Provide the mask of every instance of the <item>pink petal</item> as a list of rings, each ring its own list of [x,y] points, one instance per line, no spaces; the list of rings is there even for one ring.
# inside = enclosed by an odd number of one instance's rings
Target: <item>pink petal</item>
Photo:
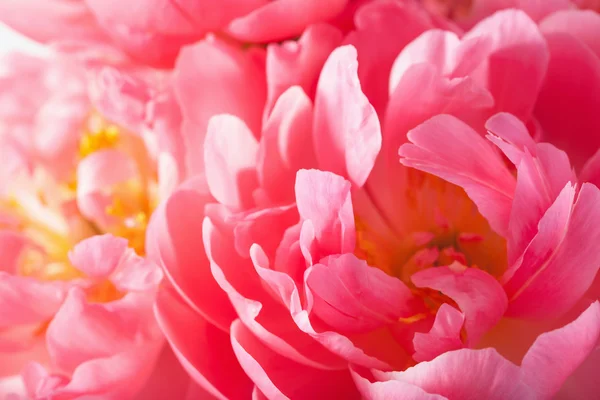
[[[544,140],[567,152],[571,161],[577,169],[581,168],[584,164],[600,147],[600,136],[587,134],[586,132],[597,132],[600,128],[600,115],[596,112],[600,107],[600,98],[594,94],[600,90],[600,58],[590,50],[588,46],[569,34],[556,32],[545,35],[550,51],[551,57],[543,87],[539,95],[535,110],[535,116],[539,122],[544,132]]]
[[[358,52],[358,74],[362,89],[366,96],[379,115],[383,117],[388,99],[388,82],[391,68],[395,58],[406,45],[426,30],[434,27],[428,15],[421,6],[410,2],[383,1],[373,1],[359,8],[354,17],[356,29],[348,34],[344,43],[354,45]]]
[[[87,7],[84,0],[51,0],[42,4],[34,0],[7,0],[0,3],[0,20],[20,32],[40,42],[50,42],[75,38],[92,41],[101,41],[106,40],[105,33],[99,26],[93,15]],[[33,24],[30,16],[39,16]]]
[[[401,164],[431,173],[463,188],[495,231],[505,236],[508,228],[508,220],[515,188],[515,181],[501,159],[489,144],[465,123],[449,115],[438,115],[409,132],[408,137],[413,144],[405,144],[400,148]]]
[[[356,386],[365,400],[376,400],[380,399],[401,400],[407,399],[416,400],[447,400],[446,397],[435,394],[429,394],[419,387],[402,381],[392,380],[381,382],[371,382],[352,369],[351,373]]]
[[[85,0],[102,26],[119,46],[134,57],[144,62],[161,67],[171,67],[182,45],[194,42],[210,31],[219,30],[235,17],[242,15],[263,4],[262,0],[241,1],[235,0],[222,2],[210,1],[204,1],[199,3],[195,1],[179,1],[175,3],[168,0],[155,0],[150,3],[144,0],[134,0],[128,4],[128,9],[124,10],[120,2],[112,0]]]
[[[277,101],[273,110],[264,127],[257,159],[257,167],[258,177],[262,187],[267,191],[269,198],[276,202],[293,202],[294,196],[294,183],[296,173],[299,169],[312,167],[316,166],[316,161],[312,136],[313,109],[310,100],[299,87],[294,86],[286,90]]]
[[[234,356],[227,334],[211,324],[181,301],[176,294],[168,290],[164,290],[159,293],[155,308],[156,317],[161,328],[173,350],[183,367],[195,382],[215,397],[221,399],[240,399],[248,397],[252,389],[251,383],[244,374]]]
[[[91,237],[80,242],[69,252],[69,259],[73,266],[92,278],[106,278],[117,268],[128,247],[126,239],[106,234]]]
[[[541,398],[551,398],[560,388],[565,381],[576,369],[597,347],[600,336],[600,304],[596,301],[573,322],[559,329],[540,335],[533,344],[523,359],[521,367],[523,371],[524,381],[538,392]]]
[[[228,115],[219,115],[212,118],[209,123],[204,146],[205,172],[208,185],[212,195],[221,203],[233,209],[238,209],[250,208],[253,204],[252,194],[258,183],[255,169],[257,160],[258,144],[252,133],[247,127],[242,120],[234,116]]]
[[[177,190],[155,210],[147,230],[147,246],[149,259],[161,266],[166,276],[177,292],[190,307],[213,324],[224,330],[228,329],[230,324],[235,318],[235,313],[227,297],[214,280],[210,268],[210,264],[206,256],[201,236],[204,216],[204,205],[212,201],[205,184],[197,180],[189,182],[187,187],[183,186]]]
[[[0,328],[11,328],[17,325],[32,324],[41,324],[52,318],[58,310],[66,296],[69,285],[59,282],[43,282],[33,278],[11,275],[0,271],[0,316]]]
[[[315,110],[313,130],[313,138],[320,167],[349,178],[353,184],[359,187],[363,185],[368,177],[381,147],[381,133],[379,121],[376,113],[361,90],[357,74],[357,53],[355,48],[351,46],[345,46],[337,49],[332,53],[326,62],[320,77],[315,102]]]
[[[413,341],[415,352],[413,359],[418,362],[429,361],[448,351],[457,350],[463,347],[463,343],[460,336],[462,327],[465,320],[464,314],[447,304],[442,304],[436,314],[434,325],[428,333],[423,333],[419,332],[415,333]]]
[[[326,21],[334,17],[344,9],[349,0],[333,0],[323,3],[318,0],[282,0],[275,2],[270,2],[245,16],[235,20],[228,26],[228,32],[239,40],[251,42],[272,42],[293,37],[300,34],[308,26],[320,22]]]
[[[139,172],[133,159],[124,153],[116,150],[102,150],[93,153],[82,160],[79,164],[77,170],[77,204],[82,214],[87,218],[102,225],[110,223],[111,217],[106,214],[106,208],[113,203],[112,192],[115,185],[126,182],[139,176]]]
[[[575,188],[567,184],[552,206],[547,211],[540,221],[537,234],[525,252],[521,264],[505,287],[510,303],[509,311],[511,315],[534,317],[557,317],[570,309],[584,294],[591,285],[600,265],[600,256],[592,249],[600,239],[600,215],[597,205],[600,200],[600,189],[588,183],[582,185],[577,197],[574,202]]]
[[[590,10],[564,10],[550,15],[540,22],[540,29],[544,34],[555,33],[566,33],[578,39],[585,44],[600,58],[600,44],[597,39],[600,35],[600,17],[597,13]]]
[[[398,279],[389,276],[377,268],[371,267],[351,254],[345,254],[340,256],[332,256],[313,266],[307,273],[307,283],[314,297],[314,313],[337,330],[344,333],[361,332],[367,332],[386,325],[396,323],[399,318],[414,315],[414,309],[417,304],[410,290]]]
[[[314,227],[316,237],[321,253],[325,255],[353,252],[355,244],[354,218],[350,193],[351,187],[350,183],[341,177],[329,172],[324,172],[317,170],[300,170],[297,174],[295,190],[298,211],[302,219],[311,221]]]
[[[522,156],[526,148],[532,155],[536,156],[536,144],[523,123],[517,118],[511,114],[507,113],[498,113],[489,119],[486,123],[485,128],[493,135],[487,136],[491,141],[499,147],[515,166],[519,165]]]
[[[463,44],[474,38],[490,41],[490,52],[485,61],[470,74],[482,85],[488,88],[494,98],[496,110],[509,112],[526,121],[532,111],[537,97],[543,82],[544,73],[548,64],[548,50],[545,42],[535,23],[523,12],[518,10],[501,11],[482,21],[463,37]],[[470,57],[466,51],[463,56]],[[519,96],[514,96],[515,92],[519,92]]]
[[[267,47],[266,64],[267,94],[267,102],[263,119],[266,120],[270,114],[277,99],[289,88],[296,85],[301,87],[310,99],[314,99],[319,74],[328,56],[342,41],[342,35],[337,29],[325,24],[310,25],[298,40],[291,40],[280,44],[272,43]]]
[[[183,50],[178,58],[174,73],[174,89],[181,106],[184,120],[182,128],[188,151],[187,161],[191,174],[203,171],[204,165],[202,148],[209,120],[212,116],[225,113],[232,114],[243,120],[252,132],[257,136],[261,130],[261,120],[266,97],[263,54],[257,50],[245,51],[216,38],[209,35],[209,37]]]
[[[416,273],[411,278],[416,287],[426,287],[440,291],[445,295],[453,299],[464,314],[465,321],[464,325],[468,336],[467,346],[474,346],[484,334],[493,327],[502,318],[507,307],[507,300],[505,292],[495,278],[483,271],[478,269],[465,267],[456,263],[446,267],[430,268]]]
[[[506,360],[492,348],[479,350],[464,349],[445,353],[430,362],[423,362],[402,372],[380,373],[375,375],[387,381],[396,380],[414,385],[429,393],[441,395],[449,399],[464,399],[481,398],[498,400],[509,399],[529,399],[536,398],[533,391],[521,380],[521,372],[520,368]],[[470,371],[466,375],[465,371]]]
[[[580,175],[580,182],[589,182],[594,184],[598,187],[600,187],[600,148],[586,163],[583,168]]]
[[[0,230],[0,271],[5,272],[12,275],[17,273],[18,269],[23,252],[29,244],[27,239],[23,234],[8,230]]]
[[[329,399],[333,398],[356,399],[361,398],[352,383],[350,375],[347,370],[335,371],[325,371],[298,364],[273,352],[253,336],[251,332],[238,320],[232,323],[231,340],[234,351],[243,369],[267,398],[296,398]]]
[[[151,306],[152,298],[148,296],[130,294],[118,301],[101,304],[88,303],[82,290],[76,288],[71,290],[63,304],[48,327],[46,337],[48,350],[53,360],[60,369],[72,372],[82,363],[98,358],[108,357],[141,344],[141,338],[145,336],[145,342],[154,335],[157,340],[158,335],[152,321]]]
[[[290,315],[290,311],[270,293],[266,291],[265,287],[252,263],[268,266],[268,261],[262,252],[259,257],[251,251],[252,261],[237,257],[232,238],[228,237],[227,233],[219,231],[213,224],[209,218],[204,223],[204,239],[214,278],[229,297],[241,321],[266,345],[278,353],[303,364],[323,368],[339,368],[340,360],[325,349],[316,341],[299,330]]]

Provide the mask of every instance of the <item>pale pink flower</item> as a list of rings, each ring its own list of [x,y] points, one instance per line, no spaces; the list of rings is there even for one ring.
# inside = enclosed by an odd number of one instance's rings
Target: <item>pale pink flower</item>
[[[130,77],[113,70],[86,69],[78,63],[50,52],[44,57],[9,54],[0,60],[0,147],[5,165],[0,176],[0,335],[0,398],[10,393],[32,399],[56,398],[73,399],[92,395],[108,399],[129,399],[142,389],[153,371],[164,341],[153,314],[153,305],[162,273],[158,266],[145,258],[145,231],[149,217],[161,197],[168,193],[181,176],[177,154],[177,140],[180,115],[172,97],[156,83],[155,87],[143,80],[149,75],[135,69]],[[20,393],[4,382],[14,382],[21,372]]]
[[[184,138],[203,152],[187,151],[187,161],[200,174],[179,187],[154,213],[147,235],[149,257],[161,265],[172,287],[159,293],[156,308],[157,321],[189,376],[215,397],[222,398],[449,398],[547,399],[557,394],[589,397],[594,390],[600,322],[597,286],[593,285],[600,263],[594,247],[600,239],[600,190],[577,168],[577,152],[559,150],[539,109],[553,55],[548,37],[526,13],[512,9],[496,13],[465,33],[429,29],[440,25],[416,7],[376,1],[356,11],[365,20],[341,42],[354,43],[333,49],[319,74],[322,52],[315,52],[311,63],[300,56],[291,58],[286,69],[264,71],[262,50],[241,51],[213,38],[185,50],[177,64],[175,89],[183,108]],[[361,78],[361,65],[378,67],[376,52],[367,45],[388,49],[380,70],[388,78]],[[393,23],[416,23],[404,36],[387,36]],[[290,73],[284,84],[272,90],[273,71]],[[294,52],[308,54],[314,43],[303,36]],[[585,46],[586,30],[566,35]],[[312,78],[296,79],[295,71],[309,71]],[[370,18],[389,17],[385,24],[367,23]],[[266,50],[268,56],[282,47],[272,44]]]

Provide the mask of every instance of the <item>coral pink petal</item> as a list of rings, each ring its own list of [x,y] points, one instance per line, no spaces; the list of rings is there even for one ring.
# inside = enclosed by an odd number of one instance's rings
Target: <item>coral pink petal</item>
[[[448,75],[453,71],[456,55],[460,44],[460,40],[456,34],[451,32],[439,30],[429,30],[421,35],[404,47],[394,62],[390,73],[389,86],[389,92],[392,94],[404,75],[411,66],[421,63],[426,63],[433,66],[443,75]]]
[[[87,397],[92,393],[101,398],[131,398],[140,391],[150,375],[159,349],[156,345],[151,345],[122,352],[103,358],[97,358],[83,363],[76,368],[70,380],[61,375],[49,375],[40,364],[34,363],[27,366],[23,373],[27,383],[28,391],[36,398],[69,399]]]
[[[266,89],[264,67],[264,53],[257,50],[244,51],[219,39],[211,36],[182,50],[175,67],[173,86],[182,109],[183,119],[183,131],[187,152],[186,158],[190,174],[195,174],[204,170],[203,154],[202,150],[208,122],[212,116],[225,113],[234,115],[242,119],[256,136],[260,133],[262,116],[266,98]]]
[[[326,255],[353,252],[355,244],[355,237],[354,220],[351,197],[351,184],[341,177],[329,172],[325,172],[317,170],[300,170],[297,174],[295,187],[297,207],[301,218],[312,222],[320,251]]]
[[[485,127],[491,135],[487,137],[499,147],[515,166],[519,165],[522,155],[526,148],[534,157],[536,153],[536,143],[529,133],[523,122],[513,115],[508,113],[499,113],[487,120]]]
[[[43,323],[52,318],[61,305],[66,295],[69,285],[59,282],[44,282],[33,278],[11,275],[0,271],[0,316],[0,328],[9,328],[24,324],[34,324]]]
[[[398,279],[387,275],[382,271],[369,265],[351,254],[344,254],[339,256],[330,256],[312,267],[307,274],[307,283],[314,297],[313,312],[320,318],[341,333],[368,332],[383,326],[396,323],[399,318],[415,315],[414,306],[415,299],[409,289]]]
[[[237,357],[245,372],[257,386],[267,399],[293,399],[297,398],[324,399],[340,398],[349,399],[360,399],[359,395],[353,384],[348,370],[334,371],[325,371],[298,364],[274,352],[263,344],[238,320],[232,324],[231,335],[231,342]]]
[[[5,272],[12,275],[17,273],[21,258],[24,250],[27,248],[28,242],[27,238],[23,234],[8,230],[0,230],[0,271]]]
[[[435,394],[431,394],[416,386],[402,381],[392,380],[381,382],[372,382],[351,368],[351,373],[356,386],[365,400],[378,400],[382,399],[397,400],[447,400],[446,397]]]
[[[349,0],[333,0],[323,3],[318,0],[281,0],[274,2],[270,2],[245,16],[232,21],[228,28],[228,32],[239,40],[251,42],[274,42],[296,36],[302,33],[307,26],[320,22],[324,22],[334,17],[344,9]]]
[[[466,399],[481,398],[497,400],[510,399],[530,399],[535,398],[535,393],[522,381],[520,368],[506,360],[492,348],[480,350],[463,349],[445,353],[430,362],[423,362],[402,372],[379,373],[375,376],[387,381],[396,380],[414,385],[429,393],[441,395],[449,399]],[[464,371],[470,371],[466,375]]]
[[[362,92],[357,73],[357,50],[349,44],[333,51],[326,62],[321,73],[316,93],[313,135],[317,157],[320,168],[331,171],[348,178],[355,185],[359,187],[363,185],[368,177],[381,147],[381,132],[380,125],[376,112]]]
[[[7,25],[39,42],[52,42],[76,38],[88,41],[106,41],[106,35],[86,5],[84,0],[52,0],[42,3],[32,0],[5,0],[0,5],[0,20]],[[31,16],[40,16],[32,23]]]
[[[128,243],[126,239],[107,234],[105,235],[97,235],[79,242],[69,253],[69,259],[73,266],[92,278],[106,278],[117,268],[128,247]]]
[[[134,160],[124,153],[116,150],[100,150],[86,157],[78,164],[77,171],[77,204],[82,214],[87,218],[102,225],[110,223],[110,217],[106,212],[107,207],[113,203],[112,192],[115,185],[124,183],[139,176],[139,172]]]
[[[455,263],[447,267],[431,268],[418,272],[411,277],[412,281],[418,287],[427,287],[441,292],[455,301],[464,314],[465,321],[464,325],[468,336],[467,345],[475,345],[484,334],[493,327],[502,317],[507,307],[507,298],[503,289],[494,277],[481,270],[473,268],[468,268],[457,263]]]
[[[413,144],[405,144],[400,148],[401,164],[406,165],[440,177],[463,188],[474,202],[483,216],[488,220],[492,228],[501,235],[507,235],[509,217],[515,188],[515,181],[499,156],[485,139],[463,122],[449,115],[438,115],[409,132],[408,137]]]
[[[90,303],[86,300],[84,292],[78,288],[73,288],[69,293],[65,301],[48,327],[46,335],[47,348],[56,365],[63,370],[72,372],[82,363],[93,359],[108,357],[135,347],[139,340],[139,335],[143,334],[150,338],[157,333],[148,330],[152,320],[151,309],[152,298],[148,296],[128,294],[122,300],[106,303]]]
[[[600,44],[597,39],[600,35],[600,15],[590,10],[565,10],[552,14],[540,22],[540,29],[544,34],[553,33],[565,33],[571,35],[587,45],[599,58],[600,56]]]
[[[600,304],[596,301],[573,322],[559,329],[540,335],[533,344],[523,359],[521,367],[523,371],[524,381],[538,392],[541,398],[551,398],[560,388],[565,381],[586,359],[597,347],[600,339]]]
[[[369,2],[358,9],[354,17],[356,29],[349,33],[344,41],[345,44],[352,44],[358,50],[358,74],[362,89],[380,117],[384,115],[388,98],[388,82],[393,62],[403,48],[425,31],[434,27],[429,16],[420,5],[409,2],[401,2],[385,0]]]
[[[343,41],[340,31],[326,24],[316,24],[308,27],[297,41],[292,40],[281,43],[272,43],[267,47],[266,64],[267,94],[268,93],[263,120],[268,118],[278,98],[289,88],[296,85],[301,87],[310,99],[314,99],[319,74],[328,56]]]
[[[235,313],[226,295],[213,279],[209,261],[206,257],[201,237],[204,214],[204,206],[212,200],[205,185],[197,179],[188,182],[176,191],[155,210],[147,231],[148,257],[162,267],[166,276],[186,303],[209,321],[224,330],[228,329],[231,323],[235,318]]]
[[[567,184],[552,206],[547,211],[540,221],[537,234],[525,252],[519,267],[505,286],[510,303],[509,310],[511,316],[530,317],[557,317],[568,311],[585,293],[591,285],[600,265],[600,256],[593,249],[600,239],[600,212],[597,205],[600,200],[600,191],[596,186],[586,183],[581,188],[575,199],[575,187]],[[577,269],[577,274],[572,273],[573,269]]]
[[[600,147],[600,136],[586,133],[600,131],[600,115],[596,112],[600,107],[600,97],[596,95],[600,89],[600,57],[592,52],[588,46],[569,34],[557,33],[545,34],[551,56],[545,80],[535,108],[535,115],[543,130],[544,140],[567,152],[572,163],[578,171],[585,163]],[[573,141],[573,131],[578,139]]]
[[[448,351],[460,349],[464,346],[460,336],[465,317],[460,311],[447,304],[443,304],[438,310],[435,317],[434,325],[428,333],[417,332],[414,336],[413,343],[415,349],[415,353],[412,358],[419,362],[429,361],[442,354]]]
[[[544,73],[548,64],[548,50],[543,37],[539,31],[537,25],[523,12],[519,10],[503,10],[482,21],[462,38],[464,44],[472,39],[490,41],[489,54],[485,62],[479,66],[470,74],[483,86],[489,89],[494,98],[496,110],[509,112],[524,120],[528,120],[543,82]],[[463,57],[470,57],[469,52],[464,52]],[[520,95],[514,96],[517,91]]]
[[[214,224],[207,218],[204,225],[204,239],[208,257],[211,261],[213,274],[215,279],[229,297],[241,321],[266,345],[278,353],[303,364],[327,369],[340,368],[340,360],[324,348],[316,341],[299,330],[290,315],[289,309],[266,290],[264,284],[260,279],[252,262],[268,268],[268,261],[263,253],[256,255],[251,250],[252,261],[237,257],[232,238],[228,238],[226,232],[220,232]],[[252,247],[260,249],[258,245]]]
[[[217,201],[235,210],[239,210],[252,207],[253,203],[252,192],[258,187],[258,180],[256,173],[257,154],[259,146],[251,131],[247,127],[241,119],[231,115],[218,115],[210,119],[204,145],[204,155],[206,179],[211,193]]]
[[[290,203],[294,201],[294,184],[296,172],[300,169],[316,167],[316,158],[313,144],[312,133],[313,110],[312,103],[300,87],[294,86],[286,90],[277,101],[272,112],[264,126],[257,161],[258,178],[261,184],[261,188],[265,189],[270,199],[275,202]]]
[[[600,187],[600,148],[586,163],[583,168],[580,175],[580,182],[589,182],[594,184],[598,187]]]
[[[222,331],[211,324],[185,304],[173,291],[167,289],[160,292],[155,305],[155,313],[159,324],[173,350],[183,367],[195,382],[215,397],[219,399],[239,399],[248,398],[252,390],[252,384],[244,374],[233,354],[227,333]]]

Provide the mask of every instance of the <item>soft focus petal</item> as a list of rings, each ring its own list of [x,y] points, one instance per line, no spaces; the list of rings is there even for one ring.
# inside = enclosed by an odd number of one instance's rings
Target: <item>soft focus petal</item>
[[[465,320],[465,316],[458,310],[447,304],[442,304],[436,314],[434,325],[428,333],[423,333],[417,332],[414,337],[413,342],[415,349],[415,353],[412,358],[419,362],[431,360],[447,351],[456,350],[462,348],[463,344],[460,335],[463,324]]]
[[[301,33],[309,25],[320,22],[324,22],[334,17],[344,9],[349,0],[331,0],[325,3],[318,0],[281,0],[274,2],[270,2],[243,17],[234,20],[228,27],[228,32],[239,40],[253,42],[268,42],[291,38]]]
[[[95,278],[106,278],[117,268],[127,248],[127,240],[109,235],[98,235],[78,243],[71,251],[68,258],[75,267],[90,277]]]

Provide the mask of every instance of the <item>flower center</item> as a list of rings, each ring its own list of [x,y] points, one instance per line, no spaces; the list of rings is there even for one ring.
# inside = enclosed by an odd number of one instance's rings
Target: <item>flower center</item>
[[[431,175],[415,170],[407,170],[407,188],[404,198],[398,199],[399,211],[403,217],[401,226],[394,226],[387,232],[373,230],[366,220],[360,217],[360,209],[356,210],[356,243],[355,254],[369,264],[382,270],[388,274],[402,280],[417,295],[423,299],[428,308],[435,312],[443,303],[455,304],[446,296],[440,292],[415,287],[411,280],[412,275],[427,268],[447,266],[457,262],[467,267],[482,269],[499,278],[506,267],[506,242],[502,237],[495,233],[462,188],[458,187]]]

